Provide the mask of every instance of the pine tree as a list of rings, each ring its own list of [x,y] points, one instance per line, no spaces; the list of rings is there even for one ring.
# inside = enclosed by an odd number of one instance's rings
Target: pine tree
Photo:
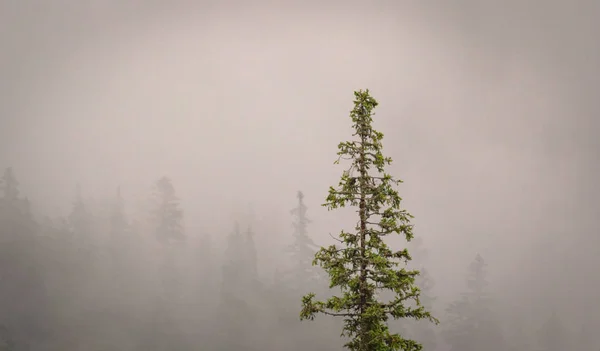
[[[247,273],[246,273],[248,281],[251,285],[255,285],[258,281],[258,260],[256,245],[254,239],[254,233],[251,227],[249,226],[246,231],[245,246],[244,244],[245,251],[246,261],[245,265]]]
[[[124,210],[124,201],[121,195],[120,187],[118,187],[116,193],[115,201],[113,207],[110,219],[110,248],[112,261],[113,267],[114,265],[113,273],[118,274],[124,274],[124,270],[127,265],[125,261],[130,242],[129,234],[131,229],[127,220]]]
[[[161,287],[163,291],[160,305],[165,310],[161,313],[165,313],[173,308],[172,304],[177,300],[180,286],[179,285],[180,281],[176,263],[178,244],[182,243],[185,239],[183,224],[183,211],[180,207],[178,198],[171,180],[167,177],[161,177],[155,184],[155,190],[154,197],[156,206],[153,211],[156,237],[161,246],[163,256],[163,260],[160,265],[162,283]],[[170,304],[169,308],[166,304]]]
[[[180,331],[175,327],[178,323],[173,319],[180,314],[178,310],[180,299],[180,279],[177,267],[177,261],[179,245],[185,240],[183,224],[183,211],[180,207],[178,198],[171,180],[167,177],[162,177],[155,184],[153,218],[155,236],[160,245],[162,260],[159,264],[162,291],[159,295],[149,327],[149,334],[143,347],[161,350],[179,349],[183,347]]]
[[[0,179],[0,185],[2,189],[2,197],[4,200],[13,201],[18,199],[19,191],[18,189],[19,183],[16,178],[11,167],[8,167],[5,171],[3,175]]]
[[[42,251],[38,234],[39,228],[31,213],[28,200],[20,195],[19,184],[11,168],[7,168],[0,180],[0,312],[0,345],[4,339],[5,347],[9,347],[13,342],[18,348],[25,347],[28,342],[41,338],[47,322],[46,288],[42,273],[45,268],[43,259],[47,252]]]
[[[110,261],[107,265],[111,269],[109,276],[115,284],[111,290],[118,300],[127,303],[126,298],[135,284],[132,280],[135,275],[133,268],[134,262],[131,258],[131,254],[133,247],[133,232],[125,212],[124,200],[122,196],[120,187],[118,187],[115,196],[111,215],[110,216],[110,228],[109,245]]]
[[[243,236],[236,221],[234,231],[228,236],[224,262],[222,272],[221,299],[218,310],[220,341],[220,349],[225,351],[239,349],[252,350],[257,346],[251,341],[253,324],[256,320],[256,316],[253,301],[256,296],[256,288],[254,276],[256,269],[256,262],[253,258],[256,247],[250,247],[254,245],[250,228]]]
[[[32,240],[39,229],[32,215],[28,199],[19,196],[19,183],[13,171],[9,166],[0,178],[0,242],[8,242],[15,241]]]
[[[469,273],[467,279],[467,291],[462,294],[460,299],[454,302],[447,308],[448,320],[444,323],[446,327],[445,338],[453,351],[478,351],[484,348],[490,350],[505,350],[504,345],[505,341],[501,329],[491,308],[492,300],[487,288],[489,284],[486,277],[486,264],[482,257],[478,254],[475,259],[469,266]]]
[[[292,216],[292,228],[291,243],[285,247],[286,260],[282,267],[276,268],[274,283],[271,289],[271,301],[276,304],[274,322],[276,330],[276,337],[271,338],[272,342],[270,348],[290,350],[321,349],[326,345],[335,345],[338,340],[332,337],[328,331],[332,328],[333,321],[323,320],[308,324],[301,324],[296,314],[298,301],[306,289],[326,292],[327,285],[317,268],[312,265],[313,258],[318,248],[309,235],[308,228],[311,221],[307,215],[307,207],[304,202],[304,194],[300,191],[296,193],[297,205],[289,211]]]
[[[392,233],[401,234],[409,242],[413,237],[411,215],[400,207],[402,199],[393,187],[401,182],[385,172],[385,167],[393,161],[382,154],[382,142],[383,134],[373,129],[372,124],[373,109],[379,104],[367,91],[355,91],[354,108],[350,114],[357,139],[340,143],[337,163],[342,159],[351,160],[351,166],[342,175],[338,188],[330,187],[325,205],[329,210],[347,206],[358,207],[358,222],[353,232],[342,231],[339,235],[340,246],[334,245],[319,250],[315,255],[314,263],[320,265],[329,275],[331,288],[340,287],[342,296],[334,296],[324,301],[314,301],[315,293],[310,293],[302,299],[301,319],[314,319],[316,313],[344,317],[343,335],[351,339],[344,346],[355,351],[393,350],[419,350],[423,347],[416,342],[390,332],[387,323],[389,317],[396,319],[404,318],[425,319],[437,322],[419,303],[420,290],[414,283],[419,271],[409,270],[399,266],[412,259],[407,250],[393,251],[383,240]],[[395,297],[390,301],[380,301],[377,295],[382,290],[392,291]],[[407,306],[408,301],[416,301],[416,308]]]
[[[313,287],[320,277],[312,262],[318,247],[308,234],[308,225],[312,222],[307,216],[307,207],[304,202],[304,194],[298,190],[297,194],[298,204],[289,212],[294,218],[292,225],[293,229],[292,238],[292,242],[285,250],[290,259],[290,265],[288,269],[278,269],[277,272],[280,283],[285,285],[288,289],[292,290],[291,293],[300,293],[300,289],[305,289],[307,285]]]
[[[179,199],[176,195],[174,187],[171,181],[168,177],[162,177],[156,182],[154,195],[156,202],[156,207],[154,211],[154,217],[156,224],[156,236],[160,243],[167,245],[184,241],[185,239],[182,222],[183,218],[183,212],[180,208],[179,203]]]
[[[68,219],[74,238],[80,249],[86,252],[86,255],[90,249],[91,251],[92,221],[92,217],[87,208],[83,200],[81,193],[81,188],[79,184],[76,185],[76,195],[71,212],[68,217]]]

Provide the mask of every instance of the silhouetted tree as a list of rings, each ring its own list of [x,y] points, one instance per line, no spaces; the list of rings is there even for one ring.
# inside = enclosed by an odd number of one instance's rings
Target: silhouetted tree
[[[156,236],[161,243],[166,244],[181,242],[185,240],[182,221],[183,219],[183,212],[180,207],[179,202],[179,198],[176,196],[175,189],[170,179],[166,177],[161,177],[156,183],[154,197],[156,202],[154,212],[154,220],[156,224]]]
[[[177,259],[181,244],[186,240],[183,227],[183,211],[180,207],[179,201],[172,183],[168,177],[162,177],[155,183],[154,196],[154,207],[152,213],[152,222],[155,226],[154,233],[160,245],[160,251],[162,259],[159,264],[161,282],[160,291],[153,314],[151,318],[148,337],[142,347],[162,351],[185,348],[184,341],[175,316],[180,316],[178,312],[180,305],[180,275],[177,266]]]
[[[332,245],[317,252],[314,261],[321,265],[330,276],[330,287],[340,287],[342,296],[334,296],[324,301],[314,301],[314,292],[303,297],[302,319],[313,319],[317,313],[344,317],[343,335],[351,339],[344,345],[347,349],[361,351],[390,350],[421,350],[421,344],[389,331],[387,321],[390,316],[395,319],[404,318],[426,319],[437,322],[419,303],[420,290],[415,284],[416,270],[408,270],[398,266],[411,259],[408,250],[392,251],[384,240],[390,234],[401,234],[409,242],[413,237],[410,213],[400,207],[402,200],[393,186],[401,182],[385,172],[385,166],[391,164],[392,160],[382,154],[382,133],[375,131],[372,126],[373,109],[379,104],[367,91],[355,91],[354,109],[350,113],[357,140],[339,143],[338,157],[351,160],[351,167],[343,173],[338,188],[331,187],[325,205],[330,209],[349,206],[358,207],[358,221],[355,232],[342,231],[339,237],[340,246]],[[394,298],[390,301],[380,301],[376,293],[382,289],[394,292]],[[417,307],[413,308],[406,305],[409,300],[415,300]]]
[[[292,239],[292,243],[285,248],[285,252],[289,259],[283,267],[276,269],[276,282],[281,288],[287,290],[281,293],[287,297],[294,295],[293,299],[296,301],[302,296],[302,292],[308,287],[315,289],[320,277],[316,267],[312,263],[314,256],[317,251],[318,247],[308,234],[308,226],[311,222],[307,215],[307,208],[304,202],[304,195],[300,190],[297,194],[298,203],[290,212],[293,217],[292,228],[293,226]]]
[[[19,183],[16,178],[11,167],[6,168],[2,178],[0,178],[0,184],[2,191],[2,198],[6,201],[14,201],[18,199],[19,191],[18,189]]]
[[[491,308],[492,300],[487,290],[488,283],[486,279],[486,265],[482,257],[478,254],[475,259],[469,266],[469,273],[467,277],[467,291],[462,294],[460,299],[452,303],[447,309],[448,317],[444,324],[446,328],[444,332],[446,341],[451,345],[453,351],[478,351],[483,348],[489,350],[505,350],[505,342],[501,329]]]
[[[313,266],[312,262],[318,247],[309,236],[308,227],[311,222],[307,215],[307,207],[304,202],[304,193],[297,191],[297,204],[290,212],[293,218],[292,227],[291,243],[284,248],[286,260],[276,269],[274,283],[271,290],[273,304],[276,305],[276,316],[274,320],[276,333],[272,339],[272,349],[301,350],[322,348],[328,345],[335,345],[339,339],[331,337],[328,331],[332,325],[331,321],[321,320],[316,323],[304,324],[298,319],[297,310],[298,301],[306,290],[317,291],[323,294],[327,293],[327,284],[318,267]]]
[[[47,318],[46,291],[43,279],[43,273],[44,263],[38,237],[39,227],[32,217],[28,199],[19,196],[19,184],[11,168],[7,168],[0,180],[0,312],[0,340],[4,340],[4,347],[19,349],[23,349],[32,341],[38,341],[45,337]]]
[[[124,209],[124,201],[121,195],[120,187],[118,187],[116,193],[110,217],[110,234],[109,238],[110,242],[110,252],[113,277],[119,285],[126,284],[130,266],[128,258],[131,253],[132,237],[131,227],[128,222]]]
[[[252,331],[256,325],[258,288],[256,277],[256,250],[250,228],[243,236],[240,231],[239,226],[236,222],[234,231],[228,236],[224,262],[222,270],[221,300],[218,308],[219,334],[219,350],[233,350],[237,349],[252,350],[260,350]]]
[[[291,257],[292,265],[292,269],[290,273],[293,275],[294,281],[297,284],[296,289],[309,285],[313,285],[319,278],[319,273],[312,264],[313,259],[318,247],[308,234],[308,226],[311,222],[307,215],[307,208],[304,202],[304,195],[300,190],[297,194],[298,203],[296,207],[289,212],[294,216],[293,229],[293,242],[288,248]]]
[[[83,257],[91,260],[93,252],[92,253],[93,220],[92,216],[88,210],[83,200],[81,192],[81,188],[79,184],[76,185],[76,194],[72,209],[68,217],[68,220],[73,237],[74,240]]]

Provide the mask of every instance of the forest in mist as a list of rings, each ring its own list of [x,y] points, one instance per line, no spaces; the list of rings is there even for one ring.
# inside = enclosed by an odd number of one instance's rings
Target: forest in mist
[[[368,88],[379,102],[373,125],[384,134],[383,153],[395,160],[387,171],[404,182],[397,187],[404,208],[414,215],[414,240],[391,236],[388,244],[396,250],[407,248],[412,257],[405,267],[421,271],[414,282],[421,290],[421,302],[441,323],[409,319],[389,320],[389,330],[422,343],[424,351],[600,351],[600,282],[598,250],[600,243],[600,118],[600,40],[600,2],[592,0],[547,0],[487,2],[473,0],[416,2],[386,1],[371,3],[352,1],[227,4],[211,1],[171,2],[0,0],[0,351],[77,351],[136,350],[269,351],[344,350],[343,319],[320,314],[313,320],[300,320],[303,296],[313,291],[320,298],[337,294],[322,268],[311,264],[318,249],[337,243],[339,231],[355,228],[356,214],[351,207],[330,212],[324,206],[329,186],[336,186],[347,164],[335,165],[338,143],[352,138],[352,91]]]
[[[258,222],[250,206],[243,216],[231,218],[229,227],[218,233],[192,232],[186,230],[184,218],[193,214],[181,207],[175,185],[167,176],[156,181],[146,203],[139,211],[127,212],[120,188],[100,199],[84,197],[78,185],[73,195],[71,210],[66,217],[52,218],[34,212],[28,198],[22,196],[16,175],[10,167],[2,175],[0,204],[2,320],[1,331],[2,350],[341,350],[340,322],[325,315],[312,321],[299,321],[300,299],[307,291],[329,296],[327,278],[312,263],[317,247],[303,193],[290,194],[297,204],[289,210],[289,230],[273,231]],[[397,320],[389,322],[392,330],[422,343],[425,350],[590,350],[599,347],[592,308],[582,312],[585,318],[568,319],[556,306],[546,306],[544,312],[535,315],[532,306],[515,306],[489,287],[485,258],[474,252],[470,264],[453,276],[463,283],[463,291],[449,304],[438,304],[436,297],[444,292],[427,268],[429,255],[419,236],[405,245],[414,259],[407,264],[421,271],[416,283],[422,291],[421,303],[436,314],[442,322],[438,326],[425,321]],[[269,257],[269,270],[260,273],[258,263],[263,255]],[[281,246],[268,245],[270,238],[280,238]],[[223,250],[214,244],[215,237],[224,243]],[[275,254],[264,255],[266,250],[275,250]]]

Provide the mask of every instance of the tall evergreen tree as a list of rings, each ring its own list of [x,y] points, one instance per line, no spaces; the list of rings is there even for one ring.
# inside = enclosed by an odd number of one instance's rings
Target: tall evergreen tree
[[[258,350],[259,348],[253,339],[252,330],[256,323],[256,301],[257,289],[255,276],[256,272],[255,247],[248,247],[254,245],[250,228],[243,236],[236,222],[234,230],[228,237],[224,263],[222,270],[221,300],[218,308],[219,332],[219,350],[225,351],[238,349],[251,350]]]
[[[292,238],[292,243],[285,249],[289,256],[289,268],[285,268],[277,270],[278,278],[291,292],[300,294],[301,289],[305,289],[307,286],[314,287],[319,278],[318,272],[312,264],[313,259],[318,247],[311,238],[308,233],[308,226],[311,222],[307,215],[307,207],[304,202],[304,194],[298,190],[297,197],[298,201],[296,206],[290,212],[294,219],[292,225],[293,229]]]
[[[258,281],[258,261],[257,250],[256,245],[254,239],[254,233],[251,227],[248,227],[246,232],[245,245],[244,244],[246,260],[247,278],[250,284],[256,284]]]
[[[119,186],[117,189],[112,211],[110,218],[110,251],[113,268],[114,278],[123,277],[127,272],[128,264],[127,259],[131,242],[131,229],[124,211],[124,201],[121,195],[121,190]]]
[[[176,260],[179,244],[185,241],[185,237],[183,225],[183,210],[180,208],[179,199],[176,194],[175,189],[171,181],[168,177],[162,177],[156,182],[154,196],[155,201],[154,216],[153,221],[155,225],[155,235],[162,247],[164,257],[161,266],[162,289],[163,291],[162,298],[173,302],[178,292],[179,286],[179,279]]]
[[[332,245],[317,252],[314,262],[322,266],[329,275],[331,288],[337,287],[341,288],[341,296],[334,296],[324,301],[314,301],[314,292],[303,297],[301,319],[313,319],[317,313],[344,317],[343,335],[351,339],[344,346],[351,350],[362,351],[391,350],[419,350],[423,347],[416,342],[390,332],[387,323],[390,316],[395,319],[403,318],[426,319],[437,322],[420,304],[419,298],[420,292],[414,281],[419,271],[405,269],[401,264],[412,259],[407,250],[393,251],[383,240],[392,233],[403,235],[407,242],[413,238],[411,215],[400,207],[401,199],[394,186],[401,182],[385,172],[385,167],[393,161],[382,154],[382,144],[383,134],[373,129],[372,124],[373,109],[379,104],[367,91],[355,91],[354,107],[350,114],[357,139],[339,143],[338,159],[350,159],[351,165],[343,174],[337,188],[331,187],[324,206],[331,210],[349,205],[358,208],[358,222],[354,232],[340,232],[339,239],[340,246]],[[395,295],[391,301],[380,301],[376,293],[382,290],[392,291]],[[407,301],[416,301],[417,308],[409,307]]]
[[[44,266],[43,258],[44,254],[40,249],[37,224],[34,220],[30,210],[29,201],[20,195],[19,184],[11,168],[7,168],[0,180],[0,312],[0,344],[4,340],[5,347],[14,347],[21,350],[30,342],[43,339],[47,321],[46,292],[42,274]]]
[[[92,229],[93,231],[92,217],[85,204],[81,192],[81,187],[78,183],[76,186],[76,195],[71,212],[68,217],[68,219],[74,239],[79,249],[85,252],[85,256],[89,254],[92,248]]]
[[[491,307],[493,301],[488,291],[486,264],[482,257],[478,254],[475,259],[469,266],[469,273],[467,277],[467,291],[461,294],[461,298],[451,304],[447,309],[448,319],[444,324],[446,328],[444,332],[446,341],[450,344],[452,351],[478,351],[484,348],[488,350],[505,350],[505,341],[502,332]]]
[[[161,283],[159,287],[160,291],[150,323],[148,336],[140,347],[163,351],[175,349],[181,349],[185,347],[181,332],[177,327],[175,317],[179,315],[180,299],[180,278],[177,266],[177,259],[181,243],[185,241],[183,222],[183,211],[180,207],[179,201],[170,178],[162,177],[155,183],[154,196],[154,207],[152,213],[154,228],[154,234],[160,245],[160,251],[163,260],[159,264],[160,277]]]
[[[307,207],[304,202],[304,194],[299,190],[296,195],[297,205],[289,211],[292,216],[292,228],[291,243],[285,247],[285,261],[276,269],[274,283],[271,289],[271,300],[276,306],[276,315],[274,319],[276,333],[272,340],[271,349],[301,350],[310,349],[321,349],[328,345],[335,345],[338,341],[337,337],[332,337],[328,331],[332,328],[333,321],[327,320],[320,320],[315,323],[301,324],[297,317],[297,303],[307,288],[325,294],[327,290],[327,284],[318,270],[312,263],[315,254],[318,248],[309,235],[308,228],[311,222],[307,215]]]
[[[156,206],[154,212],[154,220],[156,224],[156,238],[162,243],[167,245],[184,241],[185,239],[182,222],[183,218],[183,212],[180,207],[179,203],[179,199],[176,195],[175,189],[169,177],[161,177],[156,183],[154,197],[156,202]]]
[[[11,167],[4,170],[3,176],[0,179],[0,217],[0,221],[2,224],[2,231],[0,234],[0,240],[15,240],[32,239],[39,229],[32,215],[29,200],[19,196],[19,183]]]
[[[13,201],[18,199],[19,191],[18,189],[19,183],[16,178],[11,167],[6,168],[2,178],[0,178],[0,184],[2,191],[2,198],[6,201]]]

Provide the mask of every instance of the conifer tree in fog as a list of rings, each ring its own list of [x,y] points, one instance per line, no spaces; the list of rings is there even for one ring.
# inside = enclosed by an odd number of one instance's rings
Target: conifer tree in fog
[[[292,243],[288,246],[286,251],[290,254],[291,266],[288,271],[283,270],[279,272],[280,278],[285,281],[285,285],[296,292],[308,286],[314,285],[318,277],[318,273],[312,263],[316,251],[318,247],[308,234],[308,226],[311,222],[307,215],[307,207],[304,202],[304,194],[300,191],[297,192],[297,206],[290,211],[293,217],[293,231],[292,235],[293,239]]]
[[[222,268],[222,280],[218,313],[218,325],[220,350],[226,351],[239,349],[250,350],[258,349],[256,344],[252,342],[252,328],[254,324],[256,312],[254,308],[257,296],[256,257],[256,249],[253,238],[253,231],[249,228],[243,235],[236,222],[234,230],[227,238],[227,244],[224,261]]]
[[[14,347],[24,348],[30,341],[42,338],[45,325],[48,321],[45,317],[46,307],[44,278],[41,274],[43,266],[42,256],[37,244],[39,228],[33,218],[28,199],[20,196],[19,183],[12,169],[7,168],[0,179],[0,343],[8,350]]]
[[[76,195],[71,212],[68,217],[68,221],[70,225],[71,231],[75,241],[77,244],[79,249],[83,251],[86,255],[90,253],[91,247],[92,225],[92,217],[87,208],[83,200],[81,192],[81,187],[78,183],[76,186]]]
[[[180,207],[179,199],[176,194],[175,189],[170,178],[162,177],[155,183],[153,196],[154,200],[154,207],[152,211],[152,221],[154,225],[154,234],[160,245],[160,252],[162,256],[159,262],[159,272],[161,284],[154,312],[151,319],[148,337],[142,347],[163,351],[181,348],[183,340],[180,336],[180,331],[176,328],[177,322],[174,318],[178,314],[180,286],[179,272],[177,268],[177,259],[180,246],[185,240],[183,225],[183,211]]]
[[[174,302],[179,291],[179,279],[176,260],[177,256],[177,250],[181,248],[178,244],[185,242],[185,236],[183,226],[183,211],[180,206],[179,199],[176,194],[175,189],[169,177],[161,177],[155,184],[155,190],[154,194],[155,206],[153,213],[155,229],[155,235],[162,248],[163,260],[160,267],[163,293],[161,295],[163,302]]]
[[[290,351],[322,348],[326,345],[334,345],[338,340],[335,336],[331,336],[327,329],[332,326],[334,321],[319,321],[319,323],[301,324],[297,315],[298,302],[306,290],[317,291],[326,293],[327,284],[318,267],[311,265],[318,247],[309,236],[309,225],[311,221],[307,216],[308,209],[304,201],[304,193],[299,190],[296,194],[296,206],[290,210],[292,221],[291,242],[284,247],[283,251],[285,259],[280,267],[276,267],[274,281],[270,293],[272,303],[276,306],[275,310],[276,314],[273,320],[277,329],[275,336],[272,340],[272,349],[285,349]]]
[[[337,164],[341,159],[350,161],[350,167],[343,172],[338,188],[330,187],[325,206],[329,209],[351,206],[357,208],[357,223],[354,232],[341,231],[337,244],[321,249],[316,253],[314,262],[322,267],[329,275],[331,288],[337,287],[341,288],[341,295],[332,297],[324,301],[315,301],[315,293],[310,293],[302,299],[301,319],[313,319],[318,313],[342,317],[344,321],[342,335],[350,339],[344,347],[358,351],[401,350],[420,350],[422,345],[390,331],[387,324],[389,318],[399,319],[403,318],[424,319],[437,322],[419,302],[420,292],[414,281],[419,271],[405,269],[402,265],[412,259],[407,250],[393,251],[384,240],[391,234],[401,234],[407,242],[413,238],[411,215],[401,207],[401,199],[395,187],[400,182],[385,171],[386,166],[391,164],[392,160],[382,154],[382,144],[383,134],[373,129],[373,110],[379,104],[367,91],[355,91],[354,107],[350,114],[354,129],[353,140],[339,143]],[[394,292],[392,299],[388,301],[378,298],[380,290]],[[415,301],[416,307],[408,306],[410,301]]]
[[[94,270],[97,268],[97,252],[94,246],[94,237],[93,218],[84,201],[81,192],[81,186],[77,183],[76,188],[75,200],[73,203],[71,212],[68,217],[68,221],[71,240],[70,244],[74,255],[73,259],[77,268],[76,275],[81,281],[80,287],[84,289],[88,287],[95,282],[92,278],[95,274]]]
[[[247,276],[249,283],[255,285],[258,281],[258,271],[257,252],[256,245],[254,239],[255,234],[251,227],[248,227],[246,232],[245,243],[245,252],[246,260],[245,264],[247,268]]]
[[[6,201],[13,201],[18,199],[19,191],[18,189],[19,183],[16,178],[11,167],[5,169],[3,176],[0,179],[0,186],[2,190],[2,198]]]
[[[110,245],[109,247],[111,260],[109,263],[111,268],[111,275],[115,284],[115,293],[122,294],[131,283],[131,276],[132,272],[131,267],[132,261],[130,257],[133,248],[132,235],[132,229],[125,214],[124,203],[120,187],[118,187],[116,193],[110,218],[110,237],[109,235]]]
[[[126,236],[129,232],[130,228],[124,212],[124,202],[121,193],[120,186],[117,189],[113,207],[110,219],[110,229],[111,251],[112,260],[116,267],[114,268],[118,269],[118,266],[124,264],[123,260],[127,247],[124,247],[129,243]]]
[[[122,239],[126,232],[128,232],[130,228],[125,214],[124,207],[124,202],[123,198],[121,194],[121,188],[117,187],[113,208],[110,219],[111,227],[111,238],[115,241],[119,241]]]
[[[461,294],[461,297],[447,308],[447,318],[444,322],[445,329],[444,333],[445,339],[451,346],[451,351],[478,351],[482,349],[493,350],[505,350],[505,340],[492,308],[493,300],[488,291],[486,264],[482,257],[478,254],[469,266],[467,280],[467,291]]]
[[[154,212],[154,217],[156,225],[156,229],[155,233],[158,240],[163,244],[168,245],[184,241],[185,237],[182,224],[183,216],[183,212],[179,204],[179,199],[176,195],[174,186],[168,177],[161,177],[156,183],[154,197],[156,202],[156,206]]]

